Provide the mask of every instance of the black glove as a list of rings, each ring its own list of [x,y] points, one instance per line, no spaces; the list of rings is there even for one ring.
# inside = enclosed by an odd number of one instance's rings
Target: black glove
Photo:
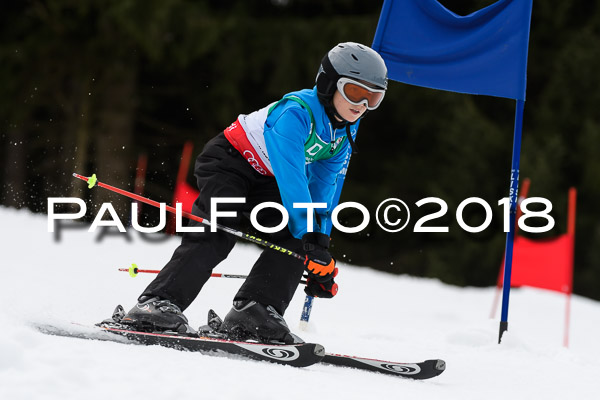
[[[307,232],[302,238],[303,248],[306,254],[306,258],[304,264],[308,272],[316,278],[327,278],[325,279],[318,279],[321,280],[332,279],[335,267],[335,261],[328,251],[330,239],[328,235],[318,232]]]
[[[335,282],[333,278],[337,276],[338,268],[336,267],[332,276],[323,281],[320,281],[321,277],[317,277],[313,274],[309,274],[306,282],[306,286],[304,290],[306,294],[313,297],[324,298],[332,298],[337,294],[338,290],[338,286]]]
[[[334,278],[337,274],[338,270],[335,266],[335,261],[328,251],[330,238],[329,236],[318,232],[308,232],[302,238],[303,248],[306,253],[305,266],[309,273],[305,289],[305,293],[310,296],[324,298],[331,298],[336,295],[339,286],[334,282]]]

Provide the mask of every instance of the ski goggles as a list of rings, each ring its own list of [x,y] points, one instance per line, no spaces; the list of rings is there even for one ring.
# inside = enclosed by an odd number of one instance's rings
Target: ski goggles
[[[361,83],[348,78],[342,77],[337,82],[337,88],[345,100],[351,104],[356,105],[365,104],[368,110],[373,110],[378,107],[383,99],[385,93],[385,89],[378,89],[372,88]]]

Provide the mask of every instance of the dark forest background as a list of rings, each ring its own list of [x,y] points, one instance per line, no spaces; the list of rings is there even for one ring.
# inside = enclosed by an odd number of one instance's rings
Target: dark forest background
[[[132,191],[138,155],[148,155],[145,196],[170,203],[183,144],[191,139],[195,152],[242,113],[248,113],[280,98],[286,92],[312,86],[322,56],[338,42],[353,41],[371,45],[383,1],[261,0],[216,1],[154,0],[79,0],[25,1],[3,2],[0,25],[0,205],[46,213],[48,196],[86,198],[91,219],[103,201],[111,201],[124,221],[129,214],[129,201],[104,190],[90,190],[70,176],[74,171],[88,176],[95,172],[101,181]],[[385,101],[362,122],[358,143],[361,152],[353,158],[341,200],[364,203],[373,213],[380,202],[394,196],[411,204],[412,222],[406,230],[393,234],[382,231],[374,222],[360,235],[333,234],[334,254],[343,261],[397,273],[434,277],[455,285],[491,286],[495,283],[505,244],[499,200],[508,195],[515,102],[511,100],[438,91],[391,82]],[[530,196],[546,197],[553,203],[556,226],[550,233],[534,235],[542,239],[566,232],[567,191],[572,185],[578,189],[574,292],[600,300],[600,84],[600,1],[576,0],[558,2],[534,1],[529,55],[527,97],[524,117],[521,178],[531,178]],[[484,198],[494,209],[494,223],[481,234],[468,233],[459,228],[454,213],[460,201],[472,196]],[[419,234],[411,232],[415,219],[437,209],[413,206],[416,201],[433,195],[448,202],[449,212],[435,223],[451,227],[448,234]],[[462,16],[490,4],[493,0],[441,1]],[[483,222],[482,210],[472,206],[465,220],[473,226]],[[155,223],[158,214],[146,207],[146,223]],[[355,216],[343,214],[350,223]]]

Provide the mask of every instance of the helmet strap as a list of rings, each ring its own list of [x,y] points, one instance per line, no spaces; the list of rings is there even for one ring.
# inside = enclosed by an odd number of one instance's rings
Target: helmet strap
[[[331,122],[333,128],[338,129],[344,127],[346,128],[346,133],[351,148],[352,154],[358,154],[358,149],[352,137],[350,127],[351,123],[343,118],[337,111],[334,105],[333,106],[332,95],[324,104],[325,111],[327,115]],[[368,110],[365,110],[365,112],[361,118],[366,114]]]
[[[349,122],[342,117],[337,111],[333,103],[332,97],[325,105],[325,110],[331,122],[333,127],[336,129],[344,127]]]
[[[347,123],[346,126],[346,130],[347,136],[351,149],[351,153],[354,154],[358,154],[358,149],[353,139],[351,134],[350,123]]]
[[[321,63],[323,71],[318,75],[316,85],[318,98],[323,105],[326,113],[332,124],[333,128],[338,129],[345,126],[348,139],[353,154],[358,153],[357,147],[352,137],[350,127],[351,123],[343,118],[338,112],[333,104],[333,98],[334,94],[337,89],[337,82],[340,76],[333,66],[327,54],[323,58]]]

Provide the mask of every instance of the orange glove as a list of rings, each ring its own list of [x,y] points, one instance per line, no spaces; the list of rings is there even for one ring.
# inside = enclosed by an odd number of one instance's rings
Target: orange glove
[[[305,266],[309,273],[305,290],[305,293],[310,296],[324,298],[331,298],[337,294],[338,286],[333,279],[337,274],[338,270],[335,265],[335,260],[328,251],[330,239],[328,235],[317,232],[308,232],[302,238],[303,248],[306,253]]]
[[[317,232],[307,232],[302,238],[303,248],[306,254],[305,265],[306,268],[309,273],[320,277],[332,277],[335,267],[335,261],[328,251],[330,239],[328,235]]]
[[[334,270],[333,276],[325,278],[323,278],[310,274],[307,279],[306,286],[304,290],[306,294],[313,297],[324,298],[332,298],[337,294],[338,290],[338,285],[333,278],[338,274],[338,269],[337,266]]]

